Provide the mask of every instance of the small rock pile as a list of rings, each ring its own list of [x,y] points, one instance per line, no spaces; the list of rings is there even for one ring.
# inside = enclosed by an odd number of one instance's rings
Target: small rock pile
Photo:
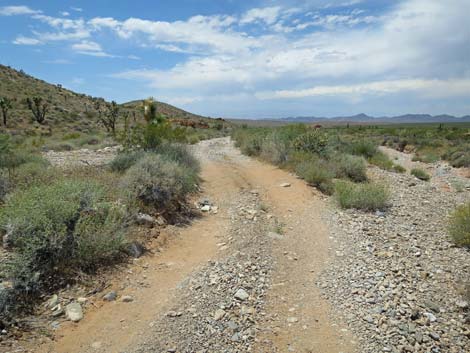
[[[469,305],[463,293],[464,286],[470,284],[470,254],[468,250],[455,247],[450,241],[446,232],[446,215],[458,205],[468,199],[468,192],[457,193],[443,190],[433,183],[420,181],[409,175],[392,173],[373,168],[373,179],[385,181],[390,187],[392,194],[392,206],[384,212],[367,213],[351,210],[332,209],[329,219],[335,244],[334,260],[317,284],[322,288],[325,296],[334,304],[339,316],[350,325],[362,343],[362,352],[447,352],[463,353],[470,351]]]

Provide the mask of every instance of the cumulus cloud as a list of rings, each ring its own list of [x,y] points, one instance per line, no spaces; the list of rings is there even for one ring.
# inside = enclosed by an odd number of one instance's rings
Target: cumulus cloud
[[[43,43],[39,40],[35,38],[27,37],[20,35],[13,40],[13,44],[20,45],[39,45]]]
[[[255,22],[263,22],[270,25],[275,23],[279,16],[281,11],[281,7],[275,6],[276,7],[255,8],[248,11],[244,14],[240,21],[241,24],[247,24]]]
[[[444,80],[404,79],[402,80],[378,81],[360,84],[327,86],[319,86],[306,89],[257,92],[256,96],[261,99],[284,99],[301,98],[319,96],[361,95],[368,95],[372,94],[377,95],[390,94],[402,92],[414,91],[424,95],[439,98],[453,96],[468,96],[470,91],[470,79],[462,80],[455,79],[453,80]]]
[[[470,77],[470,28],[467,24],[467,15],[470,11],[470,2],[466,0],[402,0],[380,12],[371,12],[369,7],[360,8],[362,1],[322,1],[298,0],[298,7],[280,6],[254,8],[240,14],[200,15],[177,21],[162,21],[137,18],[118,19],[111,17],[96,17],[88,19],[65,17],[55,18],[38,12],[28,13],[32,18],[51,28],[46,32],[33,31],[30,37],[19,36],[14,40],[19,44],[38,44],[56,41],[69,41],[71,50],[79,54],[110,57],[95,38],[107,35],[133,46],[178,53],[179,61],[171,67],[162,67],[128,70],[114,74],[115,78],[143,81],[156,94],[178,97],[187,104],[201,103],[217,96],[227,99],[232,96],[239,100],[253,101],[266,99],[284,101],[315,97],[378,96],[405,94],[417,95],[421,97],[470,96],[467,90]],[[307,3],[315,4],[309,13]]]
[[[81,42],[74,44],[71,46],[72,50],[80,54],[99,57],[111,57],[111,55],[104,52],[100,44],[97,43],[92,41],[81,41]]]
[[[32,9],[27,6],[3,6],[5,7],[0,7],[0,15],[6,16],[23,15],[28,15],[37,14],[41,13],[41,11]]]

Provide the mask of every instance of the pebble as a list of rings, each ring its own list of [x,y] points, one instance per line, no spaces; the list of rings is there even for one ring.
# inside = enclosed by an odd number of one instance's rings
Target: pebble
[[[116,300],[117,296],[117,292],[115,291],[111,291],[109,292],[103,296],[103,299],[107,301],[112,301]]]
[[[235,294],[235,298],[241,301],[244,301],[249,298],[249,294],[243,289],[238,289],[238,290]]]

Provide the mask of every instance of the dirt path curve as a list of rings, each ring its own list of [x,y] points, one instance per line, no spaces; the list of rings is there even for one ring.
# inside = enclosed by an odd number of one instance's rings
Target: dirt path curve
[[[58,330],[56,341],[40,346],[39,352],[255,352],[353,353],[355,343],[347,328],[333,320],[328,302],[322,299],[315,281],[328,262],[330,241],[328,230],[322,219],[325,204],[312,188],[288,173],[271,166],[240,155],[228,138],[200,142],[194,153],[201,159],[204,194],[219,207],[219,213],[207,215],[185,228],[177,229],[169,235],[164,251],[140,259],[124,274],[116,279],[112,286],[122,295],[131,295],[135,300],[130,303],[117,302],[105,303],[98,296],[92,300],[95,306],[88,306],[84,319],[78,324],[65,324]],[[213,291],[216,283],[219,295],[232,303],[218,305],[226,311],[225,320],[229,320],[228,311],[241,310],[227,324],[230,329],[222,325],[223,320],[203,311],[215,309],[215,297],[211,299],[204,294]],[[244,323],[255,323],[256,338],[250,341],[250,331],[233,334],[237,329],[234,320]],[[252,293],[249,299],[233,299],[238,287],[227,287],[227,283],[245,288]],[[220,340],[204,349],[197,349],[218,332],[225,337],[230,332],[227,342]],[[190,317],[185,313],[167,314],[177,305],[189,307]],[[255,309],[239,304],[243,300],[247,306],[255,292],[259,294]],[[217,266],[224,269],[223,282],[211,269]],[[180,323],[168,323],[168,316],[175,319],[181,316],[187,321]],[[272,226],[273,220],[282,225],[283,232]],[[267,229],[281,233],[267,237]],[[240,260],[247,254],[252,254],[251,261]],[[257,210],[245,215],[249,205]],[[254,315],[247,320],[243,317],[247,312]],[[171,333],[164,335],[154,327]],[[204,282],[204,276],[210,277],[210,283]],[[281,183],[289,183],[290,187],[281,187]],[[168,346],[170,338],[176,347]],[[226,262],[234,258],[237,262]],[[231,277],[233,271],[240,271]]]

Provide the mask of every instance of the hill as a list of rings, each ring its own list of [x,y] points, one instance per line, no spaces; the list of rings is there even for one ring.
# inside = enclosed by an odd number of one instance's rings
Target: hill
[[[94,106],[96,101],[105,102],[102,98],[74,92],[64,88],[59,84],[51,84],[27,74],[21,70],[16,70],[8,66],[0,65],[0,97],[6,97],[12,100],[12,107],[9,113],[8,128],[20,130],[31,128],[32,114],[26,103],[26,99],[39,96],[49,103],[49,111],[46,116],[45,126],[47,130],[51,129],[65,131],[79,131],[86,132],[98,129],[102,129],[98,121]],[[171,105],[157,101],[157,110],[178,124],[191,126],[195,121],[197,126],[204,127],[214,120],[184,111]],[[140,116],[142,111],[141,101],[134,101],[119,105],[124,111],[135,112],[135,116]],[[185,121],[194,122],[185,124]]]

